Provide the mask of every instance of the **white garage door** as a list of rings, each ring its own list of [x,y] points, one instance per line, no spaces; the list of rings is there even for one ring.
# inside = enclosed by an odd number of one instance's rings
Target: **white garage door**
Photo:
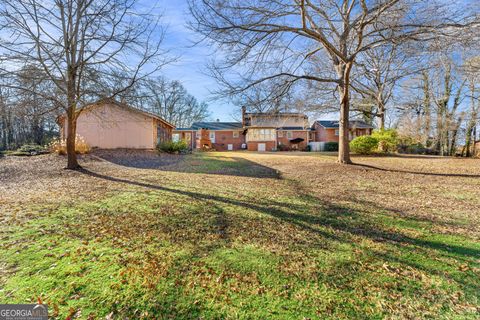
[[[266,144],[264,143],[258,143],[258,151],[264,152],[265,150],[266,152]]]

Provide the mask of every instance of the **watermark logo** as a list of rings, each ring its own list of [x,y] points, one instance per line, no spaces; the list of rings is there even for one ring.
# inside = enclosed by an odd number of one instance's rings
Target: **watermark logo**
[[[47,305],[43,304],[0,304],[0,320],[48,320],[48,309]]]

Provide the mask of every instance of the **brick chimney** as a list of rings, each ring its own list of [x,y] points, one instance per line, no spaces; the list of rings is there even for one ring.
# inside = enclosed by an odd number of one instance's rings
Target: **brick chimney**
[[[241,107],[242,113],[242,127],[245,127],[245,121],[246,107],[244,106]]]

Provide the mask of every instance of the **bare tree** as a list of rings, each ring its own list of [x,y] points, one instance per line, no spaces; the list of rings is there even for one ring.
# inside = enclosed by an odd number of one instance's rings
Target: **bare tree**
[[[193,95],[192,96],[180,82],[175,80],[171,81],[163,77],[150,77],[141,80],[124,92],[119,94],[119,98],[131,105],[148,111],[157,114],[166,120],[178,127],[185,127],[190,126],[192,122],[204,120],[209,117],[208,105],[204,102],[199,102]]]
[[[234,95],[265,81],[276,81],[277,89],[271,95],[273,99],[289,91],[296,82],[310,81],[330,84],[337,92],[340,103],[340,136],[338,162],[343,163],[350,163],[348,139],[348,130],[350,103],[351,72],[359,54],[370,50],[386,43],[401,42],[408,39],[427,40],[434,36],[435,32],[448,29],[449,34],[457,28],[474,22],[465,18],[465,14],[449,15],[449,19],[441,20],[441,5],[411,0],[384,0],[378,1],[350,0],[322,0],[318,1],[304,0],[283,1],[279,0],[190,0],[190,11],[193,17],[191,27],[226,53],[221,60],[213,61],[211,68],[212,74],[225,86],[224,95]],[[318,60],[329,68],[316,68]]]
[[[459,110],[462,101],[465,97],[464,91],[466,80],[458,74],[458,70],[455,66],[451,57],[441,56],[435,67],[432,79],[432,96],[436,111],[436,127],[435,148],[440,155],[452,155],[455,153],[456,141],[459,129],[464,117],[464,113]]]
[[[462,156],[464,153],[466,157],[470,157],[472,154],[472,139],[475,143],[475,130],[478,122],[479,110],[480,112],[479,93],[478,82],[480,78],[480,57],[476,56],[472,58],[467,59],[464,65],[464,70],[465,76],[467,80],[469,89],[468,97],[470,101],[470,113],[467,119],[467,123],[465,135],[465,144]]]
[[[403,79],[419,71],[414,62],[415,55],[410,52],[402,52],[396,42],[371,49],[362,53],[358,57],[357,66],[354,79],[352,81],[352,87],[357,94],[352,96],[352,111],[360,112],[373,124],[373,119],[378,118],[378,127],[383,130],[385,126],[386,115],[389,104],[393,100],[395,91],[399,82]]]
[[[75,152],[76,121],[83,106],[91,102],[97,92],[103,91],[95,85],[108,85],[109,81],[98,81],[107,78],[120,69],[128,78],[127,85],[111,95],[115,96],[148,74],[156,71],[166,61],[161,55],[160,44],[164,34],[158,25],[158,19],[137,10],[136,0],[54,0],[50,1],[28,0],[3,0],[0,6],[0,60],[8,63],[2,70],[5,77],[18,73],[19,67],[28,63],[40,67],[57,89],[58,95],[49,98],[55,101],[55,105],[65,110],[67,117],[67,137],[68,169],[75,169],[79,167]],[[149,73],[141,72],[148,63]],[[45,93],[37,92],[40,96]],[[19,87],[18,89],[29,90]]]

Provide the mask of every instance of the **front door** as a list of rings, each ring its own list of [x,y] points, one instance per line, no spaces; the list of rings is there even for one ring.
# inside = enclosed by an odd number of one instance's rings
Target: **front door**
[[[262,152],[266,151],[266,144],[264,143],[258,143],[258,151]]]

